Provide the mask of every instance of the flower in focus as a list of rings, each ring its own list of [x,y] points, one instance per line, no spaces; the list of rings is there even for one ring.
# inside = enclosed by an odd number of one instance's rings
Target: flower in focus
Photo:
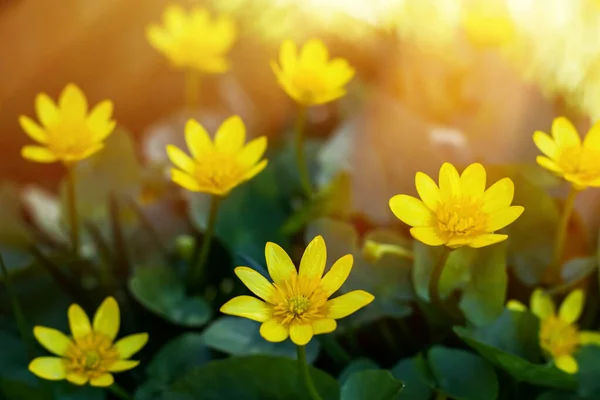
[[[113,132],[116,122],[111,119],[113,105],[111,101],[105,100],[96,105],[88,114],[88,104],[85,96],[79,87],[73,84],[69,84],[63,89],[57,104],[45,93],[38,94],[35,101],[35,107],[41,126],[26,116],[20,116],[19,121],[21,126],[26,133],[41,145],[28,145],[23,147],[21,153],[24,158],[35,162],[48,163],[59,161],[68,164],[87,158],[104,147],[103,141]]]
[[[574,185],[579,190],[589,187],[600,187],[600,122],[596,123],[590,130],[582,142],[576,129],[566,117],[558,117],[553,122],[551,131],[552,137],[541,131],[536,131],[533,136],[534,143],[545,156],[538,156],[536,160],[543,167],[555,173]]]
[[[329,333],[335,330],[337,326],[336,320],[350,315],[373,301],[374,296],[362,290],[352,291],[330,300],[327,299],[340,288],[349,276],[354,258],[349,254],[337,260],[323,277],[326,261],[326,246],[322,236],[317,236],[308,245],[301,259],[299,273],[285,251],[275,243],[266,243],[265,254],[269,274],[274,282],[270,282],[258,272],[246,267],[237,267],[234,272],[250,290],[264,301],[250,296],[239,296],[232,299],[220,308],[223,313],[246,318],[261,322],[260,333],[268,342],[283,342],[289,336],[294,343],[300,346],[307,344],[314,335]]]
[[[198,122],[192,119],[187,122],[185,129],[185,136],[188,148],[192,155],[191,158],[174,145],[167,145],[167,154],[171,161],[178,167],[171,170],[172,181],[191,191],[208,193],[221,196],[225,196],[236,186],[252,178],[264,169],[267,164],[267,160],[261,160],[267,145],[267,138],[263,136],[253,140],[244,146],[246,133],[244,124],[239,116],[232,116],[222,123],[215,135],[213,144],[208,133]]]
[[[271,66],[280,85],[290,97],[300,104],[306,106],[322,104],[332,101],[346,94],[345,85],[354,77],[354,70],[345,59],[339,58],[329,60],[328,50],[320,40],[312,39],[305,44],[299,52],[293,42],[289,40],[284,41],[280,49],[279,62],[271,61]]]
[[[482,164],[476,163],[469,165],[460,176],[452,164],[444,162],[439,172],[439,186],[427,175],[421,172],[416,173],[416,188],[421,200],[407,195],[397,195],[390,199],[389,205],[396,217],[412,227],[410,231],[414,238],[430,246],[446,245],[451,248],[466,246],[477,248],[494,244],[506,240],[508,236],[504,234],[495,234],[494,232],[505,227],[515,221],[524,210],[522,206],[511,206],[514,193],[514,185],[510,178],[501,179],[486,190],[486,172]]]
[[[61,332],[55,329],[38,326],[34,327],[34,335],[42,346],[59,357],[38,357],[29,364],[29,370],[40,378],[51,380],[61,380],[65,379],[76,385],[83,385],[88,382],[93,386],[106,387],[113,384],[114,379],[111,373],[126,371],[137,366],[140,362],[127,359],[139,351],[148,341],[148,333],[134,334],[114,342],[119,330],[120,322],[120,312],[116,300],[112,297],[108,297],[99,307],[94,317],[92,326],[88,317],[81,307],[75,304],[71,305],[68,311],[68,316],[72,337],[68,337]]]
[[[166,8],[163,16],[164,26],[150,25],[147,30],[147,37],[152,46],[162,53],[178,68],[187,68],[207,73],[222,73],[230,69],[230,64],[226,57],[227,52],[231,49],[236,37],[236,28],[233,21],[224,15],[212,21],[207,9],[195,8],[188,13],[181,7],[176,5],[171,5]]]
[[[550,295],[540,289],[536,289],[532,294],[530,301],[530,309],[540,320],[539,338],[541,347],[548,357],[552,358],[556,367],[572,375],[578,371],[578,364],[573,355],[582,345],[600,345],[600,332],[580,331],[576,324],[582,312],[585,301],[585,297],[583,291],[579,289],[573,291],[568,295],[560,306],[558,315],[555,311],[555,306]],[[507,303],[507,307],[514,311],[526,311],[526,306],[516,300],[512,300]]]

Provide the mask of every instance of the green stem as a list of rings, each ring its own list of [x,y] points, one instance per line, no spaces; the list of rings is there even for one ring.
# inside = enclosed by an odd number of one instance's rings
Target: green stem
[[[300,180],[303,189],[308,198],[312,197],[312,187],[306,159],[304,144],[304,134],[307,118],[307,107],[299,106],[295,129],[295,137],[296,159]]]
[[[555,282],[560,277],[561,261],[563,254],[568,225],[573,209],[575,199],[579,191],[572,185],[565,201],[558,227],[556,233],[554,245],[554,249],[552,261],[549,267],[547,278],[550,282]]]
[[[199,102],[199,92],[200,76],[198,72],[192,69],[186,70],[185,81],[185,92],[186,106],[189,108],[193,108],[198,106]]]
[[[133,396],[128,393],[125,389],[116,383],[113,383],[112,385],[107,388],[114,394],[114,395],[123,400],[134,400]]]
[[[201,246],[197,237],[188,271],[188,284],[192,287],[202,288],[204,275],[204,268],[210,252],[211,243],[214,233],[221,198],[213,194],[210,201],[210,208],[207,228],[204,233]]]
[[[67,165],[67,177],[68,205],[70,229],[72,250],[75,254],[79,254],[80,245],[79,236],[79,226],[76,199],[76,186],[75,165]]]
[[[430,301],[433,306],[440,311],[444,311],[444,307],[441,298],[439,290],[440,279],[445,265],[452,250],[453,249],[444,246],[443,251],[438,260],[435,266],[429,281],[428,289]]]
[[[311,400],[322,400],[322,398],[319,394],[310,376],[307,362],[306,361],[306,357],[305,346],[301,346],[297,345],[297,358],[301,376],[310,396]]]

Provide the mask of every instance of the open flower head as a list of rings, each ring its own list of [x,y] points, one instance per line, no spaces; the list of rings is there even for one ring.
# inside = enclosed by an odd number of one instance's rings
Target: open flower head
[[[584,306],[585,300],[584,292],[580,289],[572,291],[565,299],[561,305],[557,314],[551,297],[541,289],[536,289],[532,294],[530,301],[530,309],[540,320],[540,327],[539,336],[540,346],[546,355],[552,359],[557,368],[571,374],[577,373],[579,368],[574,355],[581,346],[588,345],[600,345],[600,333],[589,331],[580,331],[576,323],[580,317]],[[526,311],[526,306],[516,300],[510,300],[506,306],[510,309],[516,311]]]
[[[558,117],[553,122],[550,136],[543,132],[537,130],[533,136],[534,143],[544,155],[536,157],[538,164],[560,176],[574,185],[574,187],[581,190],[587,187],[600,187],[600,122],[595,123],[582,142],[577,130],[566,117]]]
[[[213,142],[205,129],[195,120],[189,120],[185,128],[185,138],[192,157],[190,157],[174,145],[168,145],[166,149],[169,158],[177,168],[173,168],[171,172],[173,182],[191,191],[208,193],[221,196],[225,196],[236,186],[252,178],[264,169],[267,164],[267,160],[261,160],[267,145],[267,138],[263,136],[255,139],[244,145],[246,136],[245,127],[241,119],[237,116],[232,116],[223,122],[217,131]]]
[[[45,93],[38,94],[35,101],[35,107],[40,125],[27,116],[21,116],[19,122],[24,131],[34,140],[40,144],[23,146],[21,153],[24,158],[35,162],[48,163],[59,161],[68,164],[87,158],[103,148],[103,142],[114,130],[116,123],[112,118],[113,105],[111,101],[105,100],[96,105],[88,114],[88,102],[81,89],[74,84],[68,84],[61,93],[57,104]]]
[[[71,333],[71,338],[55,329],[38,326],[34,327],[34,335],[40,344],[58,357],[38,357],[30,363],[29,370],[36,375],[44,379],[53,380],[66,380],[76,385],[83,385],[89,382],[93,386],[106,387],[112,385],[114,381],[112,373],[125,371],[136,367],[140,362],[128,359],[139,351],[148,341],[148,334],[144,333],[131,335],[114,342],[120,328],[120,312],[116,300],[112,297],[108,297],[97,310],[92,323],[81,307],[75,304],[69,307],[68,316]]]
[[[249,296],[239,296],[232,299],[221,307],[221,312],[254,320],[262,323],[260,330],[262,337],[271,342],[281,342],[289,337],[296,345],[306,345],[314,335],[329,333],[335,330],[337,326],[336,320],[350,315],[373,301],[374,296],[362,290],[351,291],[328,301],[329,297],[339,289],[349,276],[353,262],[352,254],[339,258],[323,277],[326,264],[326,247],[322,236],[317,236],[310,242],[303,255],[298,271],[285,251],[276,244],[270,242],[266,244],[265,253],[268,270],[273,283],[270,282],[258,272],[246,267],[237,267],[234,272],[246,286],[262,300]]]
[[[291,98],[301,105],[309,106],[327,103],[341,97],[346,94],[345,85],[354,77],[354,70],[345,59],[337,58],[330,60],[326,46],[320,40],[312,39],[307,42],[299,52],[292,41],[286,40],[281,47],[279,57],[279,64],[271,60],[271,66],[280,85]]]
[[[233,20],[226,16],[221,16],[213,20],[206,9],[195,7],[188,13],[181,7],[177,5],[170,5],[165,9],[163,17],[163,25],[150,25],[147,30],[147,37],[152,46],[165,55],[176,67],[191,69],[201,72],[214,74],[226,72],[230,68],[230,64],[227,58],[227,54],[234,43],[236,36],[236,28]]]
[[[396,217],[412,227],[410,231],[414,238],[430,246],[446,245],[451,248],[466,246],[477,248],[494,244],[506,240],[508,235],[494,233],[515,221],[522,213],[524,209],[520,206],[511,206],[514,193],[514,185],[510,178],[501,179],[486,190],[486,171],[480,163],[470,164],[460,176],[455,167],[449,163],[444,163],[439,172],[439,186],[427,175],[421,172],[416,173],[416,188],[421,200],[407,195],[397,195],[390,199],[389,205]]]

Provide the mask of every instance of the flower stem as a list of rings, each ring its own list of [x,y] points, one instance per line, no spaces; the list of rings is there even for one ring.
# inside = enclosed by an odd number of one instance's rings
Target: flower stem
[[[210,201],[210,207],[208,220],[208,224],[203,236],[201,246],[198,238],[197,238],[188,270],[189,278],[187,283],[193,287],[202,288],[203,282],[204,268],[210,252],[211,243],[215,228],[220,202],[221,200],[219,196],[213,195]]]
[[[116,383],[113,383],[112,385],[107,388],[114,394],[114,395],[123,400],[134,400],[133,396],[128,393],[125,389]]]
[[[560,278],[561,260],[563,254],[568,225],[573,209],[575,199],[579,191],[572,185],[566,198],[556,233],[554,245],[554,249],[552,261],[547,272],[546,278],[547,282],[554,282]]]
[[[307,108],[301,105],[298,109],[298,113],[295,128],[295,136],[296,158],[297,165],[301,184],[304,191],[308,198],[312,197],[312,187],[308,170],[304,146],[304,134],[307,118]]]
[[[189,108],[193,108],[198,106],[199,100],[199,92],[200,76],[198,72],[192,69],[186,70],[185,81],[185,96],[186,106]]]
[[[433,306],[439,311],[443,311],[444,309],[439,290],[440,279],[445,265],[452,250],[451,248],[444,246],[439,258],[435,266],[431,276],[429,282],[428,288],[430,301]]]
[[[306,361],[306,357],[305,346],[301,346],[297,345],[297,358],[301,376],[310,396],[311,400],[322,400],[322,398],[319,394],[310,376],[307,362]]]
[[[79,226],[76,199],[76,178],[74,165],[67,165],[67,188],[69,219],[70,226],[71,242],[73,251],[77,256],[79,253],[80,246],[79,237]]]

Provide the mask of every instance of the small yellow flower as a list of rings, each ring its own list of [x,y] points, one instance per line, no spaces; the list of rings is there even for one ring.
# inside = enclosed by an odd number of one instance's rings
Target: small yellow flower
[[[514,185],[510,178],[501,179],[486,190],[486,172],[482,164],[476,163],[469,165],[460,176],[452,164],[444,162],[439,172],[439,188],[429,176],[421,172],[416,173],[416,188],[421,200],[407,195],[397,195],[390,199],[389,204],[394,215],[405,223],[413,227],[410,231],[414,238],[430,246],[446,245],[451,248],[466,246],[477,248],[494,244],[506,240],[508,235],[493,233],[515,221],[524,210],[522,206],[511,206],[514,193]]]
[[[585,301],[585,297],[583,291],[579,289],[575,290],[568,295],[561,305],[558,314],[555,313],[555,306],[550,296],[541,289],[536,289],[532,294],[530,301],[531,310],[540,320],[540,329],[539,334],[540,346],[547,356],[552,359],[556,367],[570,374],[578,373],[578,364],[573,355],[582,345],[595,345],[600,346],[600,333],[589,331],[579,331],[576,323],[582,312]],[[527,307],[518,301],[512,300],[507,303],[507,307],[514,311],[525,311]]]
[[[480,47],[492,47],[505,45],[509,43],[515,38],[516,32],[515,25],[508,11],[505,6],[485,3],[477,3],[469,6],[464,9],[461,22],[467,38],[471,44]]]
[[[111,373],[125,371],[136,367],[140,362],[127,359],[139,351],[148,341],[148,333],[130,335],[113,343],[118,333],[120,325],[120,312],[116,300],[112,297],[108,297],[99,307],[94,317],[92,326],[88,317],[81,307],[75,304],[71,305],[68,311],[68,316],[72,339],[55,329],[38,326],[34,327],[34,335],[42,346],[59,357],[38,357],[29,364],[29,370],[36,375],[46,380],[61,380],[65,379],[76,385],[83,385],[89,382],[92,386],[105,387],[113,385],[114,379]]]
[[[191,191],[208,193],[225,197],[233,188],[252,178],[263,170],[267,164],[267,160],[261,160],[267,145],[267,138],[263,136],[253,140],[244,146],[246,133],[244,124],[239,116],[232,116],[223,122],[215,134],[214,143],[204,128],[195,120],[189,120],[185,128],[186,141],[193,158],[191,158],[174,145],[167,145],[167,153],[170,159],[179,169],[173,168],[171,172],[173,182]]]
[[[187,68],[201,72],[216,74],[226,72],[231,66],[226,56],[236,39],[236,28],[233,21],[224,15],[212,20],[206,9],[195,7],[188,14],[181,6],[171,5],[166,8],[163,17],[164,26],[150,25],[147,30],[147,37],[152,46],[162,53],[178,68]]]
[[[600,122],[598,122],[590,129],[583,142],[573,124],[566,117],[558,117],[552,123],[552,137],[541,131],[536,131],[533,136],[534,143],[545,156],[538,156],[536,160],[543,167],[555,173],[574,185],[579,190],[589,187],[600,187]]]
[[[337,326],[336,320],[350,315],[373,301],[374,296],[362,290],[356,290],[330,300],[327,299],[340,288],[349,276],[354,259],[350,254],[342,257],[334,263],[329,272],[323,276],[326,264],[326,246],[322,236],[317,236],[308,245],[301,260],[299,272],[285,251],[275,243],[266,243],[265,254],[269,274],[275,283],[271,283],[259,273],[247,267],[237,267],[234,272],[250,290],[264,301],[250,296],[239,296],[232,299],[221,307],[221,312],[254,320],[262,323],[260,330],[262,337],[271,342],[281,342],[289,337],[297,345],[306,345],[314,335],[329,333],[335,330]]]
[[[111,119],[113,108],[112,102],[108,100],[103,101],[94,107],[88,115],[88,102],[80,88],[73,84],[68,84],[62,92],[59,98],[58,105],[45,93],[38,94],[35,101],[36,112],[42,126],[39,125],[27,116],[21,116],[19,120],[21,126],[30,137],[43,146],[28,145],[23,148],[21,153],[24,158],[35,162],[48,163],[59,161],[68,164],[87,158],[104,147],[103,141],[113,132],[116,122]]]
[[[337,58],[329,60],[328,50],[320,40],[312,39],[305,44],[298,55],[297,47],[292,41],[286,40],[281,46],[278,65],[275,61],[271,61],[271,66],[280,85],[290,97],[303,106],[309,106],[327,103],[341,97],[346,94],[345,85],[354,77],[354,70],[345,59]]]

